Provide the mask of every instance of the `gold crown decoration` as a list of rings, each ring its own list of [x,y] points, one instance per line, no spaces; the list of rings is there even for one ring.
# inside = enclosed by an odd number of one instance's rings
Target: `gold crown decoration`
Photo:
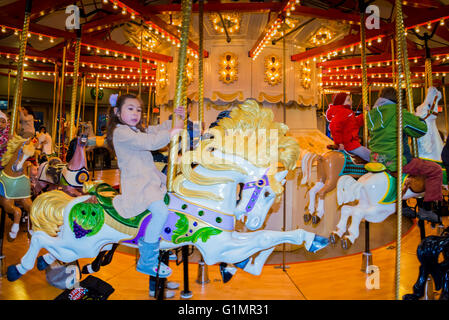
[[[281,59],[277,56],[273,54],[272,54],[265,57],[265,76],[264,81],[273,86],[274,86],[280,83],[282,79],[281,69],[282,67],[282,63]]]
[[[220,58],[219,67],[219,80],[225,83],[226,84],[230,84],[237,80],[238,78],[237,73],[238,75],[238,57],[233,53],[229,52],[225,52]]]

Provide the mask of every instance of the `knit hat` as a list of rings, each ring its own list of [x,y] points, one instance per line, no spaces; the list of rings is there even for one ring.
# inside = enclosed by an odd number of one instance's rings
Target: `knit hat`
[[[334,95],[332,104],[335,105],[344,105],[345,102],[348,95],[348,94],[344,92],[341,92]]]

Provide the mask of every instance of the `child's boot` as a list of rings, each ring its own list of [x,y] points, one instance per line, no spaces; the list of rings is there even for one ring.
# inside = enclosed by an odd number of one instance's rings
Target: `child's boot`
[[[171,275],[172,271],[165,263],[161,262],[159,263],[159,241],[152,243],[148,243],[142,240],[144,238],[140,238],[138,243],[140,255],[136,268],[139,272],[147,274],[156,277],[165,278]],[[157,269],[159,264],[159,270]]]

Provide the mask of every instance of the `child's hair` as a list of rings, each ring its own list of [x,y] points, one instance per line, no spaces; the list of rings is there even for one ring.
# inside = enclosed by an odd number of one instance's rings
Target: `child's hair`
[[[118,124],[124,124],[120,119],[114,112],[114,108],[118,108],[118,114],[120,115],[122,107],[127,99],[137,99],[140,103],[143,108],[143,104],[140,98],[133,94],[126,94],[118,97],[115,106],[111,106],[109,113],[109,119],[107,125],[107,135],[106,137],[107,145],[111,147],[112,151],[115,153],[113,142],[113,132]],[[146,131],[145,130],[142,125],[142,116],[140,120],[136,127],[142,132]]]
[[[45,126],[41,126],[39,129],[39,132],[43,130],[44,130],[44,133],[47,133],[47,130]]]

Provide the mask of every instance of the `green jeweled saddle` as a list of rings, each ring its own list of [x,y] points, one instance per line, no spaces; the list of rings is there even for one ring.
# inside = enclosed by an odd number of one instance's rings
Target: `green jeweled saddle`
[[[117,190],[105,183],[100,184],[96,185],[89,190],[88,193],[95,196],[99,203],[109,216],[121,224],[126,225],[124,226],[138,229],[142,220],[151,212],[146,210],[140,214],[131,218],[127,219],[122,217],[115,209],[112,202],[113,198],[118,194]]]

